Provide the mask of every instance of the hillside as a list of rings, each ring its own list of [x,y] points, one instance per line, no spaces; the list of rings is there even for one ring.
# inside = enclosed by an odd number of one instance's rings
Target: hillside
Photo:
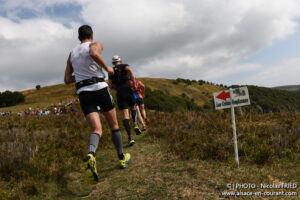
[[[300,92],[300,85],[285,85],[287,86],[282,86],[274,87],[274,89],[284,90],[291,91]]]
[[[221,85],[217,85],[203,81],[193,81],[186,79],[178,79],[174,80],[170,79],[154,78],[137,78],[145,84],[146,88],[145,104],[146,108],[153,110],[172,112],[177,111],[183,112],[187,110],[191,111],[210,112],[214,112],[213,93],[228,88]],[[300,93],[296,92],[256,86],[252,86],[248,86],[251,105],[241,108],[246,112],[266,113],[271,112],[300,111]],[[0,111],[10,110],[16,113],[22,110],[30,108],[34,109],[38,107],[43,108],[49,107],[53,102],[54,104],[63,103],[71,99],[78,98],[76,97],[74,84],[67,85],[63,84],[43,87],[39,90],[34,89],[23,91],[22,92],[25,96],[25,103],[6,108],[0,108]],[[115,90],[112,91],[114,98],[115,96]],[[231,87],[240,87],[242,86],[235,85]]]
[[[158,90],[163,91],[166,95],[170,96],[176,96],[180,97],[184,93],[189,99],[193,99],[193,102],[199,106],[203,106],[205,103],[210,102],[212,97],[212,93],[217,91],[222,90],[222,88],[214,85],[206,84],[201,85],[194,83],[191,85],[187,85],[183,83],[173,84],[173,80],[169,79],[153,78],[137,78],[144,83],[147,88],[154,90]],[[76,98],[75,89],[74,84],[67,85],[63,84],[56,85],[42,87],[40,90],[33,89],[29,90],[21,91],[25,96],[25,103],[7,108],[0,108],[0,111],[4,111],[8,109],[14,112],[18,112],[25,109],[30,107],[32,108],[41,107],[39,108],[49,107],[52,102],[57,104],[61,101],[65,101],[68,99]],[[113,95],[115,95],[115,91],[113,91]]]
[[[192,103],[205,107],[212,99],[212,92],[223,90],[221,87],[206,83],[201,85],[196,82],[186,84],[181,82],[173,83],[175,80],[140,78],[150,90],[146,95],[154,101],[158,99],[157,103],[164,106],[170,106],[176,108],[170,112],[162,112],[163,106],[160,111],[146,110],[151,123],[148,130],[139,136],[135,136],[136,144],[132,147],[127,146],[127,138],[118,112],[118,119],[123,137],[124,152],[130,152],[132,156],[132,162],[126,170],[118,170],[116,154],[111,141],[111,134],[105,119],[101,116],[103,124],[103,132],[96,155],[100,182],[91,186],[83,180],[82,158],[87,154],[87,142],[90,130],[83,115],[80,111],[78,102],[74,104],[75,111],[64,114],[44,116],[32,115],[18,116],[14,114],[9,116],[0,116],[0,199],[7,200],[26,199],[92,199],[124,199],[128,200],[151,199],[251,199],[298,199],[300,191],[300,176],[299,172],[300,158],[300,112],[285,112],[256,114],[256,112],[248,112],[243,115],[237,115],[236,120],[240,161],[240,168],[236,167],[234,160],[234,151],[232,137],[231,116],[229,112],[216,112],[180,110],[174,113],[180,104],[186,104],[198,109]],[[17,111],[22,108],[48,106],[52,103],[62,102],[76,97],[73,84],[68,86],[62,84],[44,87],[39,90],[27,90],[22,92],[26,97],[25,104],[2,109],[9,109]],[[250,95],[255,98],[250,101],[254,104],[267,105],[274,99],[272,106],[276,108],[280,104],[298,103],[296,93],[253,86],[249,86]],[[285,183],[297,184],[298,188],[268,189],[261,188],[260,184],[279,185]],[[242,192],[262,192],[262,196],[249,195],[231,196],[224,192]],[[228,187],[240,183],[255,183],[257,188],[247,189]],[[286,194],[280,196],[270,193],[282,191]]]
[[[122,199],[126,200],[155,199],[202,199],[206,200],[223,199],[249,199],[253,197],[257,199],[298,199],[300,188],[282,189],[278,190],[261,188],[260,184],[277,185],[287,183],[300,184],[299,168],[300,162],[300,144],[299,140],[300,122],[300,114],[249,114],[242,116],[237,116],[237,126],[240,160],[240,168],[235,168],[230,113],[173,113],[149,112],[148,116],[151,121],[148,131],[139,136],[135,136],[136,143],[132,148],[127,145],[125,132],[122,127],[124,151],[132,153],[132,161],[127,169],[123,170],[118,169],[116,153],[111,142],[111,136],[106,121],[102,118],[104,133],[96,154],[98,171],[100,179],[99,183],[91,185],[84,181],[83,177],[82,158],[87,154],[87,140],[90,130],[81,112],[57,116],[41,116],[31,115],[20,117],[15,115],[0,117],[0,158],[0,199],[7,200],[26,199],[31,200],[40,199],[59,200],[70,199]],[[244,195],[233,197],[225,192],[242,192],[266,192],[266,196]],[[252,183],[258,186],[254,189],[241,189],[229,187],[229,185]],[[270,192],[286,192],[286,196],[270,196]]]
[[[58,104],[61,101],[66,101],[67,98],[72,99],[72,98],[76,98],[75,89],[73,84],[69,85],[62,84],[58,84],[58,85],[47,86],[43,87],[42,86],[40,90],[33,89],[21,91],[21,92],[25,97],[25,102],[22,104],[17,105],[6,108],[0,108],[0,111],[10,110],[15,113],[25,109],[28,109],[30,107],[34,109],[38,107],[43,108],[49,107],[52,103]]]
[[[176,96],[180,96],[184,93],[188,98],[193,99],[194,99],[194,101],[197,105],[202,106],[206,103],[211,101],[213,93],[221,90],[225,88],[221,87],[211,84],[205,84],[201,85],[197,83],[193,83],[190,85],[183,83],[173,84],[174,80],[170,79],[150,78],[139,78],[145,85],[153,90],[160,90],[169,95]]]

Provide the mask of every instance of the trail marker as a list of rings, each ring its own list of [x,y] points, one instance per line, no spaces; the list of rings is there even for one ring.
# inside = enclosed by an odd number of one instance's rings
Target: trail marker
[[[238,168],[239,166],[239,162],[238,149],[237,140],[236,129],[235,116],[234,107],[248,105],[250,105],[250,102],[249,95],[247,87],[243,87],[239,88],[235,88],[235,89],[230,88],[229,90],[213,93],[214,97],[214,101],[216,110],[220,109],[231,108],[232,123],[233,133],[234,146],[235,156],[235,160],[237,164]]]
[[[232,89],[232,95],[230,95],[230,90],[220,91],[222,92],[217,92],[212,95],[214,95],[215,109],[222,109],[229,108],[233,106],[234,107],[248,105],[250,104],[250,101],[247,87],[240,87],[242,88],[238,88]]]

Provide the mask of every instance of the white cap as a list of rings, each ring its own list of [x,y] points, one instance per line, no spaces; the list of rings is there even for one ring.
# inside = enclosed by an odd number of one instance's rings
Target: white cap
[[[112,59],[112,62],[116,62],[121,61],[121,59],[118,55],[114,55]]]

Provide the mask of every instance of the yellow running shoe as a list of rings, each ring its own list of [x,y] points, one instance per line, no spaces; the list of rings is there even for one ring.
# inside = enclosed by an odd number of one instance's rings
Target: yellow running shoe
[[[93,154],[89,153],[86,158],[83,159],[83,163],[85,170],[84,178],[85,176],[85,178],[88,182],[93,183],[98,182],[98,175],[96,167],[96,160]]]
[[[131,160],[131,155],[129,153],[125,153],[124,156],[123,160],[120,160],[120,168],[123,169],[127,168],[128,165]]]

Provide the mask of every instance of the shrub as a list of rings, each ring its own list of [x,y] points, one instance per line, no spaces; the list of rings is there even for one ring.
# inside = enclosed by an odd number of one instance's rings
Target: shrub
[[[188,110],[193,111],[198,111],[202,110],[195,102],[188,98],[186,94],[183,93],[180,97],[176,96],[173,96],[166,94],[159,90],[154,90],[153,92],[150,88],[146,88],[146,92],[145,90],[146,95],[144,99],[146,108],[159,111],[172,112],[178,111],[183,112]]]
[[[199,113],[190,112],[186,113],[157,113],[152,120],[156,122],[156,126],[149,129],[148,134],[155,137],[164,139],[168,143],[168,147],[167,151],[174,153],[184,159],[194,159],[229,161],[234,159],[234,151],[232,137],[231,117],[229,113]],[[242,117],[238,117],[237,122],[238,147],[241,162],[246,163],[251,163],[261,165],[272,162],[276,158],[294,159],[300,152],[300,114],[293,114],[289,113],[279,114],[266,114],[262,115],[258,114],[248,114]],[[280,122],[278,123],[271,123],[269,122]],[[251,123],[248,122],[251,118]]]
[[[4,193],[0,193],[0,199],[18,199],[25,195],[31,200],[30,196],[35,196],[40,194],[46,189],[42,187],[49,181],[54,182],[63,194],[65,187],[65,174],[71,171],[81,170],[82,158],[87,154],[87,142],[90,129],[87,124],[82,113],[77,112],[71,114],[56,116],[55,115],[47,116],[26,115],[22,117],[13,114],[9,116],[1,117],[0,126],[0,156],[1,160],[0,165],[0,185],[3,180],[8,192]],[[111,144],[111,139],[110,134],[103,134],[101,141],[101,147],[106,147]],[[103,131],[111,133],[107,123],[103,123]],[[104,121],[103,117],[101,120]]]
[[[174,82],[173,80],[173,84],[175,84],[182,83],[180,82],[187,84],[185,85],[190,85],[194,82],[197,82],[194,80],[192,81],[188,79],[177,78]]]
[[[205,84],[205,81],[203,80],[198,80],[198,84],[201,85]]]
[[[2,93],[0,93],[0,107],[5,107],[17,105],[17,104],[22,103],[25,101],[25,97],[22,93],[18,92],[17,91],[13,92],[6,90],[8,91],[6,91]]]

